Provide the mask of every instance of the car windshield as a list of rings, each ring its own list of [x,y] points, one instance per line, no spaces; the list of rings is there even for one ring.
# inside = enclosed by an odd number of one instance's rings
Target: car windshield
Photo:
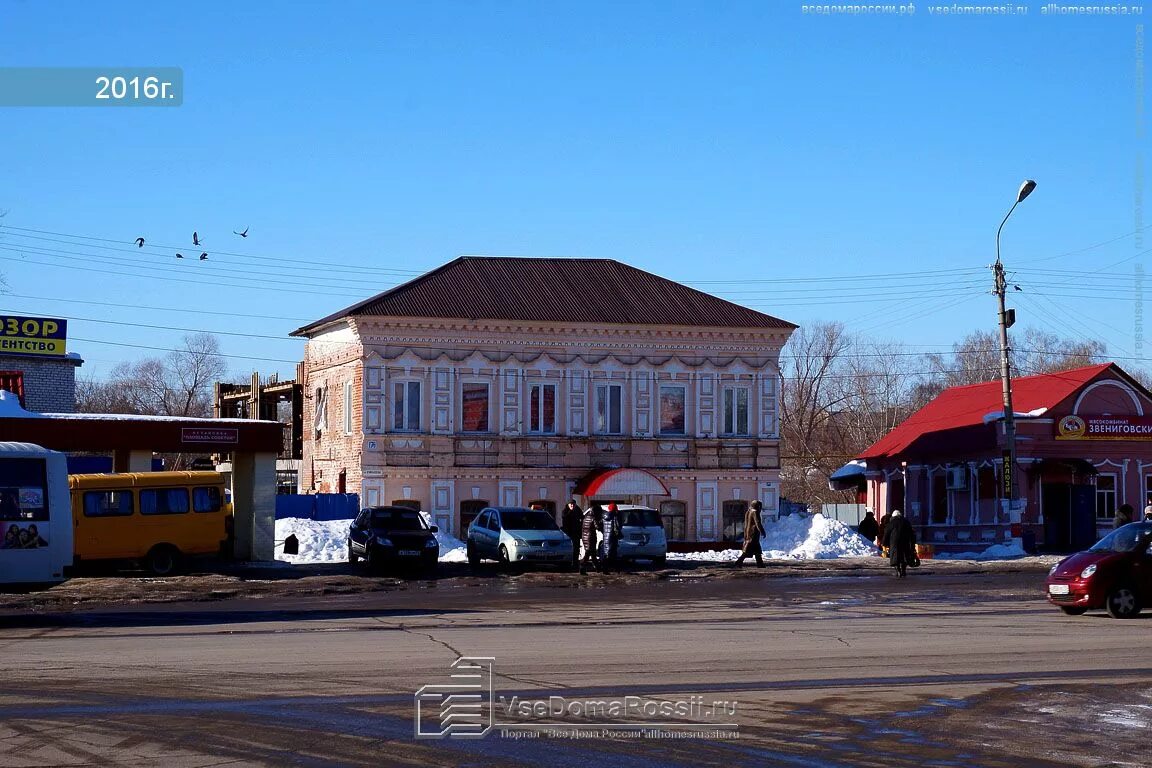
[[[623,526],[638,527],[660,527],[662,523],[658,512],[654,510],[627,510],[623,512]]]
[[[371,521],[374,528],[384,529],[394,531],[415,531],[424,529],[424,524],[418,512],[404,510],[406,511],[373,511]]]
[[[1123,526],[1110,533],[1088,550],[1092,552],[1129,552],[1135,550],[1140,536],[1152,533],[1152,525],[1140,523],[1136,523]]]
[[[526,511],[507,510],[501,512],[501,522],[505,530],[538,530],[545,531],[558,529],[552,516],[544,512],[534,511]]]

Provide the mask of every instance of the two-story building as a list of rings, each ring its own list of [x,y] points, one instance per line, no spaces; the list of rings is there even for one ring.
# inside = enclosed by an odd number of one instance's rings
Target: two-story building
[[[539,505],[554,511],[568,499],[642,502],[661,509],[673,539],[705,542],[739,537],[747,504],[758,497],[772,516],[779,500],[779,354],[795,325],[612,260],[584,259],[461,257],[409,282],[302,327],[292,334],[308,338],[303,366],[305,431],[301,480],[302,490],[360,493],[363,505],[403,504],[424,509],[442,529],[459,534],[484,505]]]

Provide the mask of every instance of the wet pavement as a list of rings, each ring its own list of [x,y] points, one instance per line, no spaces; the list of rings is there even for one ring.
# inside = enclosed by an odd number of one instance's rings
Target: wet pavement
[[[10,606],[0,617],[0,649],[12,662],[0,686],[0,765],[116,766],[321,765],[625,766],[766,765],[795,766],[1145,766],[1152,719],[1152,658],[1146,640],[1152,617],[1118,622],[1098,613],[1069,618],[1043,601],[1043,563],[990,568],[941,562],[900,581],[872,567],[726,575],[708,568],[657,576],[459,576],[337,594],[307,590],[209,597],[195,601],[88,601],[63,611]],[[493,657],[493,729],[481,739],[414,739],[415,693],[421,686],[446,682],[449,665],[460,655]],[[713,716],[695,710],[660,727],[643,711],[610,717],[584,707],[631,697],[647,704],[724,703]],[[524,701],[557,701],[570,708],[524,713]],[[364,578],[318,574],[303,579]]]

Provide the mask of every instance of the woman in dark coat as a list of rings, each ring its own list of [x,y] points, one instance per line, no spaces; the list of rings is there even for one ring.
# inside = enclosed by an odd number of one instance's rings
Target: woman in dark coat
[[[889,549],[890,564],[896,569],[899,576],[903,577],[908,566],[916,560],[915,546],[916,540],[914,529],[899,510],[893,510],[886,526],[884,537],[884,543]]]
[[[758,566],[763,566],[761,537],[766,536],[761,517],[762,504],[759,500],[754,500],[746,511],[743,548],[740,555],[733,565],[740,566],[746,557],[755,557]]]
[[[868,510],[864,518],[860,523],[858,527],[858,533],[874,544],[880,533],[879,525],[872,511]]]

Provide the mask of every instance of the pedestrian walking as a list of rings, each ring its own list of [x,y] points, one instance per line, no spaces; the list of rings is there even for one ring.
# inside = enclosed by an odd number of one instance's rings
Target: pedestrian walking
[[[872,510],[867,510],[865,517],[858,526],[858,533],[870,541],[873,545],[877,545],[877,540],[880,534],[880,528]]]
[[[599,505],[592,505],[585,510],[581,518],[581,524],[580,537],[584,552],[580,565],[580,573],[585,573],[589,561],[598,571],[601,567],[597,544],[597,528],[601,512]]]
[[[900,510],[893,510],[889,517],[884,536],[884,544],[888,547],[890,564],[895,568],[899,577],[904,577],[908,566],[916,564],[918,558],[915,551],[916,541],[915,531]]]
[[[878,529],[877,544],[880,550],[881,555],[885,555],[886,542],[886,530],[891,517],[891,513],[885,513],[880,519]]]
[[[763,561],[761,539],[766,533],[761,519],[762,507],[762,502],[758,500],[753,500],[747,509],[744,526],[744,541],[741,553],[733,566],[740,566],[746,557],[755,557],[757,566],[763,567]]]
[[[581,523],[583,514],[577,505],[574,499],[570,499],[563,510],[561,517],[561,527],[565,534],[571,539],[572,547],[572,565],[574,569],[579,566],[579,553],[581,538]]]
[[[600,545],[600,552],[602,571],[607,572],[610,566],[614,565],[617,555],[617,547],[620,536],[620,520],[617,505],[609,502],[607,509],[603,511],[600,521],[601,540]]]
[[[1122,504],[1116,512],[1114,518],[1114,528],[1118,528],[1129,523],[1133,522],[1134,510],[1132,506],[1127,504]]]
[[[1152,521],[1152,495],[1148,495],[1148,502],[1143,511],[1143,517],[1144,521]]]

